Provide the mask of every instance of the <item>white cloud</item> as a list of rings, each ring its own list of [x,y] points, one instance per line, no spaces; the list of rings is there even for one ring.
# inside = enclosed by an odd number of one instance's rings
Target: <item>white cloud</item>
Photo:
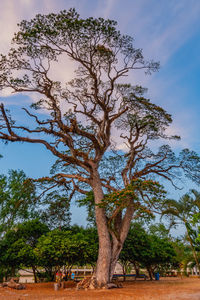
[[[114,6],[115,5],[116,5],[118,1],[116,0],[106,0],[105,3],[103,10],[103,16],[105,19],[109,18],[109,14],[110,15],[112,10]]]
[[[128,1],[111,0],[103,1],[93,0],[92,5],[90,0],[77,1],[73,0],[66,1],[62,0],[57,1],[51,0],[0,0],[0,25],[4,30],[1,31],[1,35],[0,52],[5,52],[8,50],[13,33],[17,30],[17,24],[23,19],[29,19],[33,17],[38,13],[44,14],[50,12],[75,7],[80,14],[82,13],[93,16],[101,16],[105,18],[118,19],[119,27],[123,32],[134,36],[136,40],[136,45],[143,48],[145,56],[156,60],[160,60],[163,67],[171,60],[173,56],[196,32],[199,28],[200,2],[195,0],[188,1],[188,0],[177,1],[171,0],[166,1],[148,0],[126,0]],[[138,72],[129,76],[129,81],[135,83],[140,83],[150,88],[150,94],[159,104],[170,110],[171,113],[176,112],[176,107],[172,106],[173,100],[179,110],[182,94],[180,89],[176,90],[173,99],[170,98],[171,88],[179,75],[173,74],[167,79],[161,76],[144,76],[142,72]],[[183,113],[175,116],[175,124],[173,130],[178,129],[183,137],[184,143],[190,143],[194,125],[190,127],[187,125],[191,122]],[[68,81],[73,73],[73,65],[62,61],[61,63],[62,67],[58,66],[54,68],[53,75],[55,79]],[[3,95],[5,97],[10,94],[5,91]],[[194,112],[190,110],[190,116]]]

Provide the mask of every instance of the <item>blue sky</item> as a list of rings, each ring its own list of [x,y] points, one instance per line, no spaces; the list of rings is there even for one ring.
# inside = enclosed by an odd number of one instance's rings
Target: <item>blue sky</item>
[[[140,73],[129,76],[129,81],[133,83],[139,83],[149,88],[148,93],[152,101],[162,106],[172,114],[174,121],[169,131],[181,135],[182,139],[180,142],[173,142],[173,148],[178,149],[188,147],[200,153],[200,124],[199,120],[200,108],[200,21],[199,17],[200,13],[200,1],[196,0],[159,0],[69,0],[0,0],[0,27],[2,28],[0,36],[0,52],[6,53],[9,48],[9,44],[14,32],[18,30],[16,24],[23,19],[29,19],[33,17],[38,13],[44,14],[74,7],[84,17],[93,16],[114,19],[118,22],[118,27],[122,33],[128,34],[134,37],[136,47],[142,47],[146,58],[154,59],[161,62],[161,68],[159,72],[151,76],[146,76]],[[29,177],[39,177],[48,174],[50,167],[54,160],[51,154],[38,145],[16,144],[4,145],[0,143],[0,153],[4,155],[0,162],[1,169],[1,173],[5,173],[10,169],[23,169]],[[6,104],[19,119],[23,118],[19,108],[31,100],[26,96],[7,96],[4,92],[0,100]],[[81,223],[79,216],[80,211],[74,209],[74,214],[73,221]]]

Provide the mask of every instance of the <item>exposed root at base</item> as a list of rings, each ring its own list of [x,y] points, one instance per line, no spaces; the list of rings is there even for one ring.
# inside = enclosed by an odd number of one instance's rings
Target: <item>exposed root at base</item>
[[[87,276],[77,284],[76,289],[77,290],[86,289],[84,290],[93,289],[100,289],[100,288],[104,289],[121,288],[123,287],[121,283],[117,282],[113,283],[112,282],[105,285],[101,286],[98,285],[95,277]]]

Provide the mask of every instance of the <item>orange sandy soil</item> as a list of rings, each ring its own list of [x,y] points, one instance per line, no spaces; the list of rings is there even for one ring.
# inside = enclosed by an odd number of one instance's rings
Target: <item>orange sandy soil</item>
[[[58,291],[54,291],[53,287],[53,283],[26,284],[26,290],[15,290],[8,288],[4,288],[0,287],[0,299],[3,300],[51,300],[80,300],[102,299],[109,300],[122,300],[126,299],[141,300],[181,300],[200,300],[200,279],[196,278],[189,278],[185,279],[175,278],[161,278],[161,280],[152,282],[139,280],[137,281],[130,281],[123,283],[123,288],[107,290],[86,290],[76,291],[74,282],[66,282],[66,289],[61,289]]]

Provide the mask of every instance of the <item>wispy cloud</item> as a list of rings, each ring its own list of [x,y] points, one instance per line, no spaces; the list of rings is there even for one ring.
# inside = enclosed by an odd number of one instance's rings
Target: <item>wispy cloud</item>
[[[0,0],[0,26],[7,29],[1,31],[1,35],[0,52],[6,52],[9,48],[11,39],[14,33],[17,29],[17,24],[23,19],[29,19],[33,17],[38,13],[46,14],[53,11],[56,12],[62,9],[68,9],[74,6],[80,14],[84,16],[100,16],[117,20],[119,28],[121,31],[135,37],[135,41],[136,47],[142,47],[144,50],[145,57],[160,60],[163,70],[167,66],[172,63],[175,55],[200,29],[200,23],[199,19],[200,11],[200,2],[196,0],[184,0],[178,1],[170,0],[166,1],[148,0],[128,0],[124,1],[120,0],[84,0],[80,1],[76,0],[56,0],[58,1],[50,0]],[[159,104],[175,115],[175,123],[171,130],[175,132],[175,128],[184,138],[182,143],[189,144],[196,138],[192,134],[195,130],[195,126],[200,126],[196,123],[196,112],[191,108],[184,113],[184,106],[181,110],[181,101],[185,97],[184,92],[185,87],[180,88],[176,87],[177,75],[178,77],[183,70],[175,72],[171,68],[171,73],[166,76],[162,72],[158,75],[150,77],[145,76],[140,72],[130,75],[129,81],[135,83],[141,83],[149,88],[149,95]],[[53,76],[58,79],[67,81],[73,73],[73,66],[68,64],[68,62],[62,62],[62,68],[58,67],[54,69]],[[3,96],[10,95],[6,92]],[[188,104],[185,101],[184,105]],[[193,114],[195,118],[192,119]]]
[[[144,52],[150,57],[159,57],[162,63],[165,63],[178,48],[185,43],[190,36],[194,34],[195,31],[199,29],[200,2],[193,0],[189,1],[185,0],[179,1],[170,0],[166,1],[146,0],[139,0],[131,1],[129,0],[125,3],[121,1],[116,4],[111,12],[109,17],[113,17],[117,16],[120,29],[127,33],[135,37],[136,43],[137,46],[144,48]]]
[[[117,4],[118,0],[106,0],[105,2],[104,0],[103,11],[103,17],[107,19],[107,17],[108,19],[110,15],[114,6]],[[102,3],[101,0],[100,2]]]

